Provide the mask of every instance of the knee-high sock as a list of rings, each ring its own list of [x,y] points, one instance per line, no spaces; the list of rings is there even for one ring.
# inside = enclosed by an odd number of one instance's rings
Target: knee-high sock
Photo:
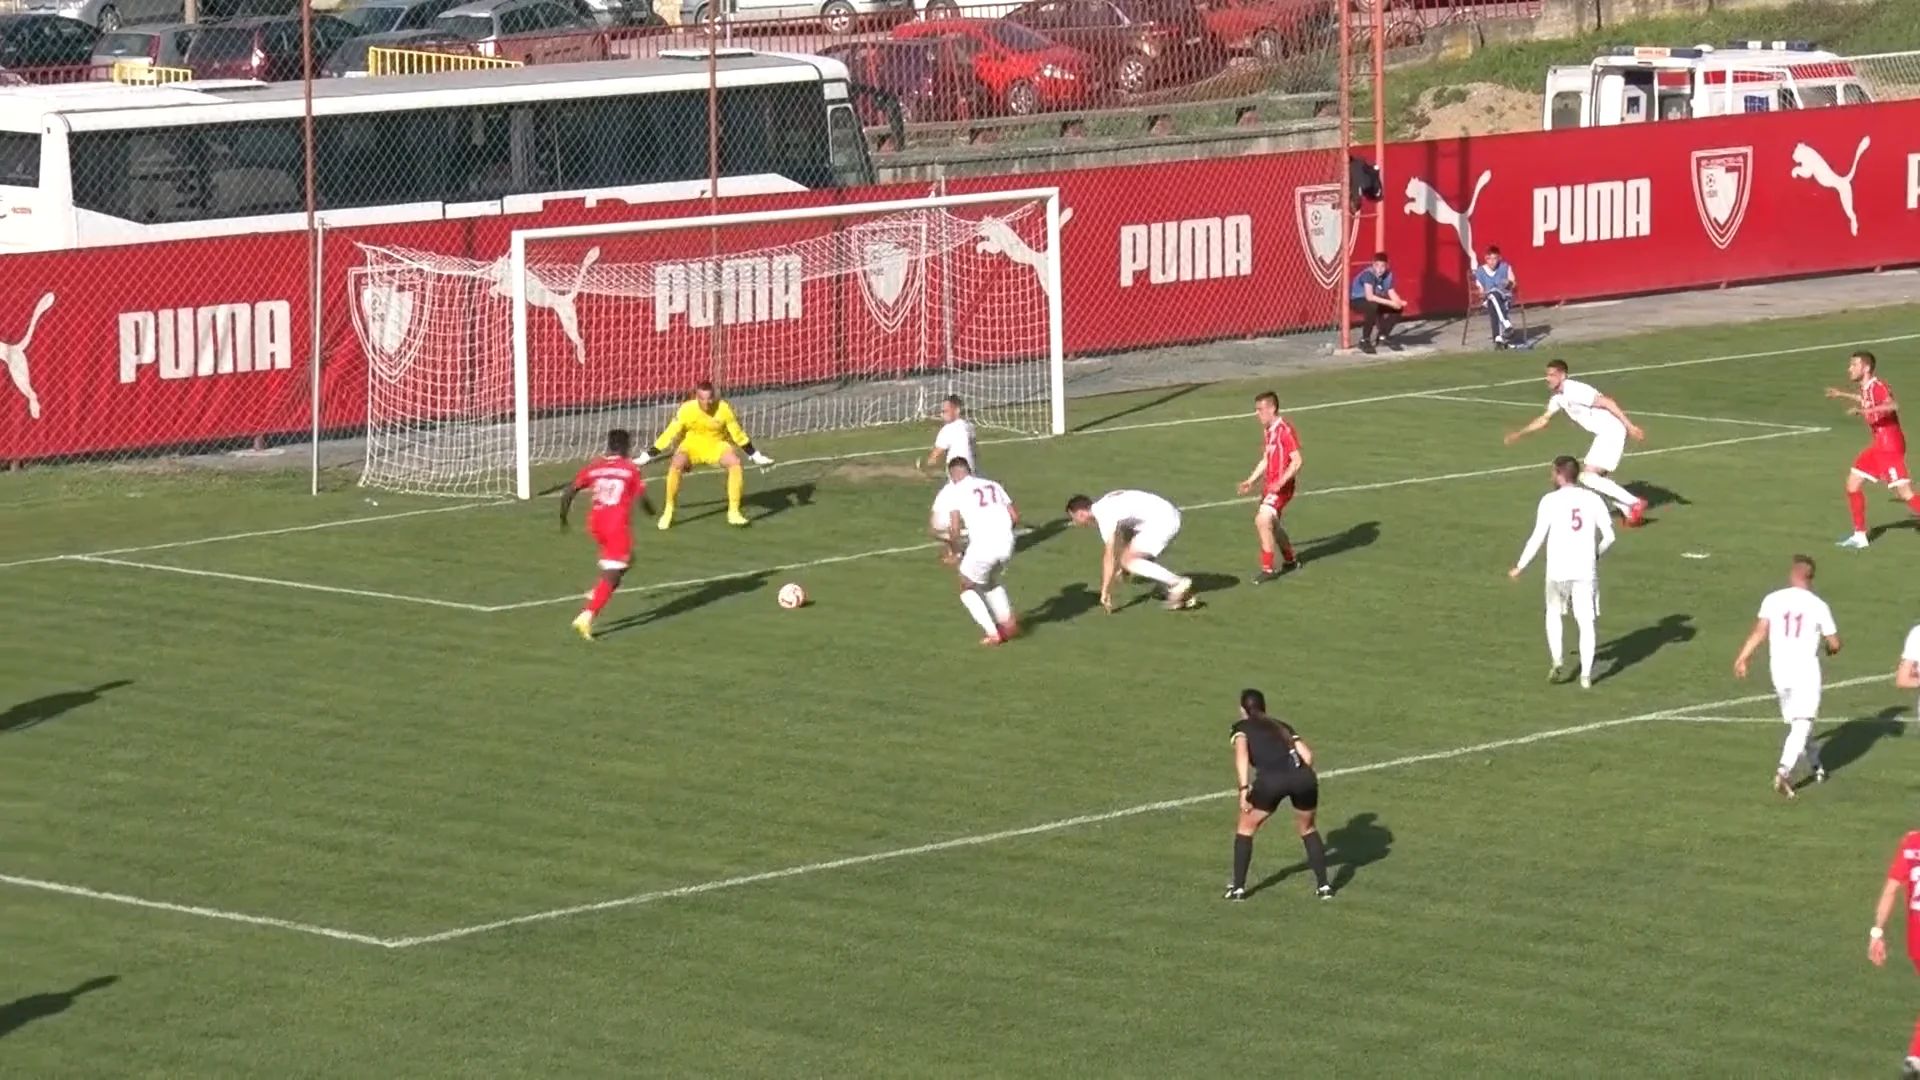
[[[744,477],[742,467],[738,465],[728,466],[727,473],[726,488],[729,511],[736,513],[740,511],[744,488]]]
[[[1851,517],[1855,531],[1864,533],[1866,529],[1866,502],[1864,491],[1849,491],[1847,497]]]
[[[1909,1052],[1909,1057],[1920,1057],[1920,1021],[1917,1021],[1912,1039],[1910,1043]]]
[[[1138,577],[1146,578],[1166,586],[1171,587],[1179,582],[1180,577],[1151,559],[1140,557],[1136,557],[1127,561],[1123,566],[1126,571]]]
[[[996,585],[984,593],[984,600],[988,610],[997,624],[1003,625],[1012,620],[1010,597],[1003,586]]]
[[[1581,669],[1583,678],[1591,679],[1597,646],[1595,621],[1591,615],[1576,612],[1576,620]]]
[[[590,615],[597,614],[606,604],[617,587],[617,583],[607,578],[603,577],[596,582],[583,610]]]
[[[997,627],[988,609],[986,601],[978,591],[973,589],[966,589],[960,593],[960,601],[968,613],[988,636],[997,634]]]
[[[1236,834],[1234,840],[1233,870],[1231,884],[1234,888],[1243,888],[1250,868],[1254,838],[1249,835]]]
[[[666,482],[665,506],[669,511],[676,506],[683,473],[679,470],[670,470],[667,475]]]
[[[1782,773],[1790,773],[1797,764],[1807,747],[1813,724],[1810,719],[1796,719],[1789,722],[1789,731],[1783,745],[1779,768]]]
[[[1557,667],[1564,661],[1564,629],[1562,614],[1557,609],[1549,609],[1546,615],[1545,622],[1546,637],[1552,660]]]
[[[1317,886],[1324,887],[1328,885],[1327,863],[1325,849],[1321,836],[1316,829],[1301,838],[1308,862],[1316,880]]]
[[[1624,510],[1630,510],[1637,500],[1632,493],[1608,477],[1589,472],[1583,472],[1579,482],[1614,502]]]

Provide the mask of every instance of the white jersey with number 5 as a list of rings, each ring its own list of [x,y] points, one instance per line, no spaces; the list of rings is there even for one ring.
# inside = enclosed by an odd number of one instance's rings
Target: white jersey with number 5
[[[1608,507],[1598,494],[1584,487],[1567,486],[1558,488],[1542,497],[1538,503],[1535,526],[1517,563],[1523,569],[1530,563],[1544,542],[1546,550],[1545,578],[1550,582],[1592,581],[1597,579],[1597,557],[1611,546],[1615,539]]]
[[[949,463],[958,458],[966,459],[977,474],[979,467],[975,442],[975,432],[972,423],[965,419],[957,419],[940,427],[933,446],[944,452],[944,460]]]
[[[996,482],[972,475],[961,480],[947,484],[935,499],[932,516],[938,521],[947,522],[954,511],[959,513],[971,546],[998,548],[1004,545],[1010,553],[1014,536],[1013,503],[1009,495]]]
[[[1838,634],[1831,608],[1811,590],[1789,587],[1767,594],[1757,616],[1768,623],[1770,668],[1775,685],[1819,686],[1821,682],[1820,654],[1824,638]]]
[[[1569,378],[1562,381],[1557,392],[1551,395],[1547,407],[1549,415],[1556,411],[1563,412],[1573,423],[1597,436],[1625,435],[1625,428],[1613,414],[1597,405],[1599,392],[1589,384]]]

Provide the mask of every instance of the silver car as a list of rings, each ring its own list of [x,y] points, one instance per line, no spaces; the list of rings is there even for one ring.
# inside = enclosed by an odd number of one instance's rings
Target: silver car
[[[144,23],[175,23],[183,21],[183,0],[0,0],[0,13],[54,14],[90,24],[103,32],[111,32],[125,25]]]

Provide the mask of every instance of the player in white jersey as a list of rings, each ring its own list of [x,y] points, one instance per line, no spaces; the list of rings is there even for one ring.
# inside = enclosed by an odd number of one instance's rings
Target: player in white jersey
[[[1895,674],[1895,682],[1898,687],[1911,690],[1920,689],[1920,625],[1916,625],[1909,632],[1905,639]]]
[[[995,482],[973,475],[969,461],[960,457],[948,458],[949,481],[934,501],[935,535],[947,544],[942,560],[958,569],[961,604],[984,632],[983,645],[997,645],[1011,639],[1018,631],[1009,596],[999,579],[1014,552],[1018,512],[1009,494]]]
[[[1642,524],[1648,504],[1609,477],[1620,465],[1627,437],[1641,442],[1645,433],[1632,422],[1615,400],[1585,383],[1569,378],[1567,362],[1557,359],[1548,362],[1545,376],[1551,394],[1545,412],[1523,428],[1506,436],[1505,441],[1508,446],[1525,436],[1544,429],[1556,412],[1563,412],[1569,420],[1594,436],[1583,464],[1580,482],[1617,504],[1629,528]]]
[[[975,430],[973,424],[962,416],[963,402],[958,395],[949,395],[942,403],[942,425],[937,433],[931,450],[924,464],[929,468],[963,457],[976,471],[979,465],[975,441]]]
[[[1538,501],[1535,526],[1516,565],[1508,573],[1517,580],[1544,544],[1546,550],[1545,571],[1545,630],[1551,658],[1550,681],[1558,681],[1563,665],[1563,617],[1571,612],[1577,625],[1581,687],[1590,689],[1596,649],[1596,619],[1598,615],[1597,561],[1616,539],[1605,502],[1593,492],[1579,486],[1580,462],[1564,455],[1553,462],[1554,489]]]
[[[1156,561],[1180,531],[1181,519],[1179,508],[1159,495],[1136,489],[1123,489],[1107,493],[1096,501],[1085,495],[1073,495],[1065,505],[1070,521],[1077,526],[1096,526],[1104,543],[1099,602],[1106,611],[1113,612],[1111,589],[1119,570],[1160,583],[1167,588],[1166,607],[1175,610],[1192,606],[1192,580],[1169,570]]]
[[[1829,656],[1840,652],[1841,642],[1830,606],[1810,590],[1816,567],[1812,559],[1804,555],[1793,556],[1788,587],[1766,595],[1759,610],[1757,622],[1735,660],[1734,675],[1745,679],[1750,659],[1763,641],[1767,642],[1772,680],[1788,730],[1774,782],[1775,789],[1790,799],[1795,796],[1791,773],[1804,754],[1816,782],[1826,778],[1811,736],[1818,714],[1823,680],[1820,659],[1822,647]]]

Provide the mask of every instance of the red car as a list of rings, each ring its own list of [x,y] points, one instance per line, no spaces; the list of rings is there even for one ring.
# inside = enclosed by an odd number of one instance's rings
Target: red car
[[[1193,0],[1209,32],[1231,51],[1251,54],[1264,61],[1316,51],[1327,46],[1337,31],[1336,6],[1331,0]]]
[[[895,28],[894,37],[904,39],[932,36],[953,36],[970,52],[976,75],[998,108],[1009,115],[1028,115],[1044,110],[1080,107],[1095,103],[1106,88],[1101,65],[1086,53],[1056,43],[1035,31],[1001,19],[960,18],[905,23]]]

